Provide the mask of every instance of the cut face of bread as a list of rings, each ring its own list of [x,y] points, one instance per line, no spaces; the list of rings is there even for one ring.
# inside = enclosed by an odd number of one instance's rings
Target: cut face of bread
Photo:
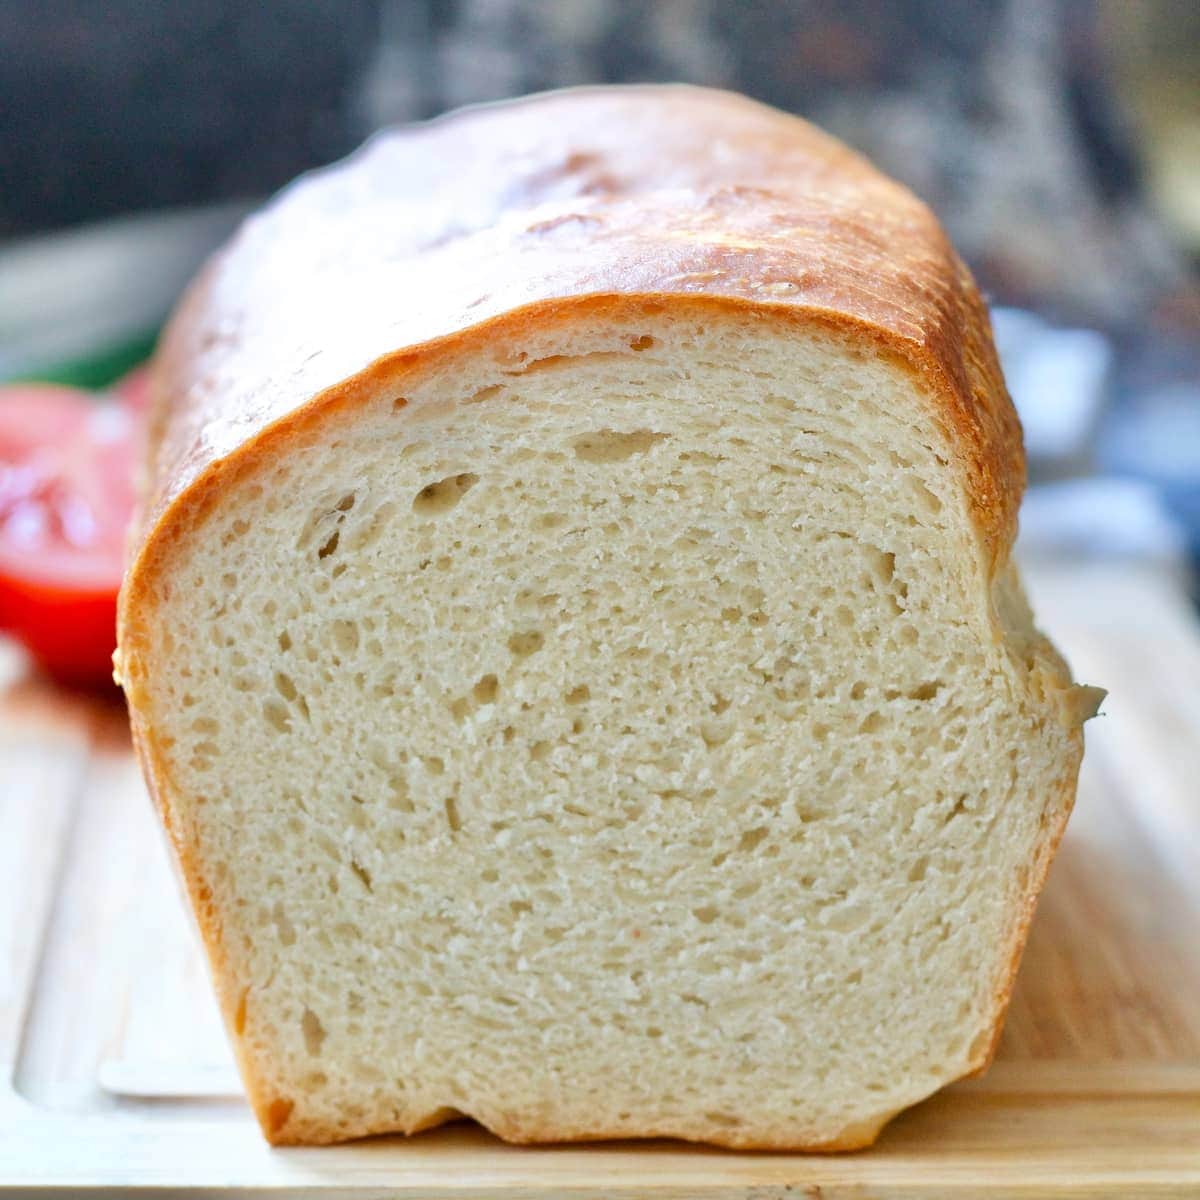
[[[157,361],[143,522],[120,603],[119,660],[136,743],[196,912],[255,1114],[272,1142],[319,1142],[430,1126],[463,1112],[511,1141],[671,1136],[738,1146],[840,1150],[868,1144],[889,1115],[989,1060],[1036,896],[1069,813],[1089,700],[1034,628],[1009,558],[1024,467],[979,294],[926,208],[807,124],[720,92],[636,87],[547,96],[385,136],[351,161],[289,189],[207,268],[172,321]]]
[[[226,1008],[267,1132],[278,1140],[322,1141],[383,1130],[415,1130],[462,1111],[513,1140],[658,1134],[762,1147],[863,1144],[893,1112],[982,1063],[990,1050],[1033,885],[1068,802],[1075,759],[1053,701],[1065,680],[1016,599],[990,590],[955,470],[912,374],[815,326],[787,331],[697,309],[581,316],[547,334],[500,337],[294,431],[286,455],[246,468],[170,549],[145,646],[146,694],[177,830],[210,889]]]

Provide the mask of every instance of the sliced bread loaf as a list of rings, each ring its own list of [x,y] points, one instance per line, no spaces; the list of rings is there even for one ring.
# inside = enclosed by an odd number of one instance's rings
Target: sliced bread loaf
[[[302,180],[247,225],[190,290],[160,350],[142,529],[121,600],[119,662],[140,755],[194,905],[249,1096],[269,1140],[316,1143],[429,1126],[464,1113],[512,1141],[665,1135],[737,1146],[814,1149],[865,1146],[893,1113],[989,1061],[1036,896],[1069,813],[1092,691],[1076,687],[1032,622],[1009,557],[1024,474],[1020,438],[976,288],[925,207],[857,156],[804,123],[727,93],[640,87],[548,95],[382,135],[347,163]]]

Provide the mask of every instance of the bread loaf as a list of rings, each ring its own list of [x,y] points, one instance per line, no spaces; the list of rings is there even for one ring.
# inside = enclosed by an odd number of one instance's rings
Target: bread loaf
[[[895,1112],[990,1060],[1036,897],[1070,810],[1092,690],[1079,688],[1033,624],[1009,556],[1023,481],[1022,445],[977,289],[924,205],[805,122],[732,95],[684,87],[636,87],[550,94],[380,135],[347,162],[300,180],[246,225],[189,290],[158,353],[142,522],[121,600],[118,660],[137,746],[199,922],[224,1015],[255,1112],[272,1143],[322,1143],[385,1131],[413,1132],[465,1113],[511,1141],[668,1136],[742,1147],[845,1149],[867,1145]]]

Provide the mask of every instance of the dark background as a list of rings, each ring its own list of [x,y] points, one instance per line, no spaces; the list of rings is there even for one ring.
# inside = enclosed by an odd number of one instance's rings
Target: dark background
[[[1138,123],[1141,77],[1200,40],[1200,5],[1191,0],[781,0],[303,0],[150,2],[146,0],[4,0],[0,14],[0,239],[126,212],[269,193],[302,170],[342,156],[379,124],[428,117],[455,105],[551,87],[599,81],[684,79],[730,87],[812,117],[857,145],[931,201],[994,292],[1009,298],[1112,321],[1164,303],[1184,307],[1194,299],[1189,240],[1163,224],[1147,189],[1146,135]]]

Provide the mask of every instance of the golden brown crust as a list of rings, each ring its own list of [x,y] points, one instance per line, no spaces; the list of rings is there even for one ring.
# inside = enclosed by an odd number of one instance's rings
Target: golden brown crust
[[[543,320],[555,306],[585,297],[717,297],[765,314],[802,311],[868,335],[916,368],[937,400],[939,418],[960,455],[978,528],[993,559],[1001,558],[1012,538],[1024,474],[1020,430],[996,363],[986,310],[971,279],[927,207],[854,153],[803,121],[727,92],[672,86],[573,90],[466,112],[378,137],[344,163],[297,182],[243,229],[197,280],[168,329],[160,354],[144,522],[146,532],[210,467],[243,450],[257,433],[387,356],[421,357],[434,343],[518,310]]]
[[[849,150],[803,122],[730,94],[679,87],[564,92],[472,112],[379,137],[346,163],[296,184],[244,228],[194,283],[164,337],[157,363],[142,526],[120,605],[119,653],[139,754],[177,856],[212,965],[223,1010],[263,1132],[275,1144],[337,1140],[342,1134],[294,1119],[289,1098],[271,1094],[244,1041],[246,999],[227,967],[220,925],[187,830],[180,829],[162,756],[144,717],[145,635],[165,554],[234,476],[283,453],[306,424],[389,385],[401,393],[404,378],[490,338],[586,317],[659,308],[716,310],[784,325],[817,325],[906,363],[923,383],[930,415],[961,470],[986,570],[1006,562],[1025,476],[1020,431],[996,362],[986,310],[969,275],[926,207]],[[1058,808],[1013,934],[1013,973],[1037,893],[1070,804]],[[887,1118],[883,1115],[830,1141],[789,1149],[842,1150],[868,1145]],[[600,1132],[496,1130],[512,1140],[605,1137]],[[1011,984],[1011,973],[997,991],[996,1037]]]
[[[527,1146],[551,1143],[585,1143],[667,1139],[685,1141],[737,1151],[783,1153],[849,1153],[867,1148],[876,1141],[882,1129],[901,1109],[880,1114],[845,1127],[836,1137],[797,1144],[793,1141],[762,1139],[716,1127],[702,1136],[684,1135],[675,1130],[648,1127],[636,1133],[620,1128],[583,1129],[543,1123],[520,1123],[513,1121],[485,1121],[452,1108],[440,1110],[404,1129],[390,1122],[359,1130],[357,1137],[397,1133],[411,1135],[463,1118],[474,1120],[491,1133],[509,1144]],[[328,1145],[347,1140],[344,1132],[324,1122],[292,1119],[292,1106],[288,1100],[272,1101],[275,1116],[265,1115],[260,1109],[257,1114],[265,1136],[272,1145]]]

